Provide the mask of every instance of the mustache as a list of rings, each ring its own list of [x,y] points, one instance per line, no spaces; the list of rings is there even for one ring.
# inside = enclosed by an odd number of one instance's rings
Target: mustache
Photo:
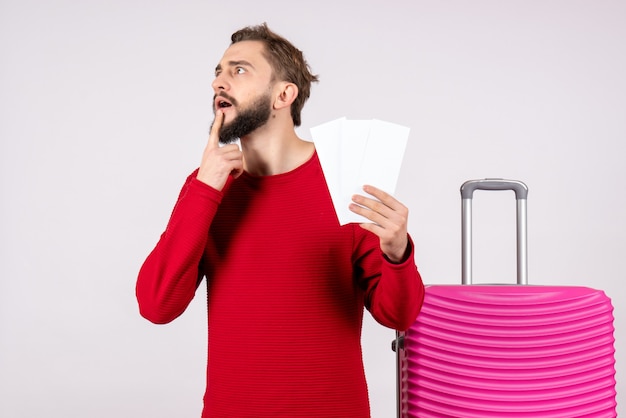
[[[225,99],[231,103],[231,105],[235,106],[239,105],[238,104],[237,100],[233,97],[224,92],[219,92],[219,93],[214,95],[213,99],[213,103],[215,103],[215,99],[218,97],[221,97]]]

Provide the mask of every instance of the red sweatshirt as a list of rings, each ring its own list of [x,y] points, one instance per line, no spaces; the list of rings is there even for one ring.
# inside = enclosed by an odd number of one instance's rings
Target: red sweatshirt
[[[283,417],[369,417],[369,405],[360,342],[364,305],[383,326],[402,330],[408,328],[417,316],[423,300],[424,288],[411,254],[405,262],[398,264],[389,263],[380,252],[378,237],[353,224],[339,225],[316,153],[309,161],[289,173],[257,178],[246,173],[232,181],[220,192],[201,182],[192,174],[184,185],[165,231],[140,270],[136,290],[141,314],[154,323],[167,323],[181,315],[193,298],[201,278],[207,276],[209,338],[208,343],[207,387],[202,418],[228,417],[272,418]]]

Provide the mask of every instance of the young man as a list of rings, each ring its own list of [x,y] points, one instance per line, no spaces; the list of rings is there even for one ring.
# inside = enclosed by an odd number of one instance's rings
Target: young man
[[[202,417],[359,417],[369,417],[369,405],[360,342],[364,306],[382,325],[403,331],[417,318],[425,290],[414,262],[413,246],[407,232],[408,209],[390,195],[373,187],[364,186],[365,196],[355,196],[352,210],[368,218],[372,223],[339,225],[313,143],[298,138],[294,128],[300,124],[300,113],[315,78],[299,50],[263,25],[244,28],[231,36],[232,43],[217,66],[213,85],[215,118],[199,168],[190,175],[183,187],[164,233],[140,270],[136,289],[141,315],[155,323],[167,323],[181,315],[191,301],[202,278],[207,277],[209,342],[206,390]],[[240,137],[241,149],[231,142]]]

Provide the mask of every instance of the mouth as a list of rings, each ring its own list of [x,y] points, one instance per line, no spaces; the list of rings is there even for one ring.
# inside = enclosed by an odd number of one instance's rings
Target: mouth
[[[223,109],[228,108],[233,106],[233,103],[229,100],[225,98],[220,96],[221,97],[216,97],[214,100],[214,105],[215,109]]]
[[[220,100],[219,102],[218,100],[217,106],[220,108],[224,108],[231,107],[232,105],[232,104],[224,100]]]

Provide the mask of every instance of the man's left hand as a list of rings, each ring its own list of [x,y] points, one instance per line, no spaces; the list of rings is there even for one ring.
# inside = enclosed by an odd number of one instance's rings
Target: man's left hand
[[[408,208],[388,193],[372,186],[367,185],[362,188],[366,193],[374,197],[375,199],[359,195],[354,195],[352,199],[354,203],[350,204],[350,210],[355,213],[363,216],[373,222],[360,224],[361,227],[377,235],[380,239],[380,248],[390,261],[397,263],[402,261],[406,253],[408,242],[407,228],[408,216]]]

